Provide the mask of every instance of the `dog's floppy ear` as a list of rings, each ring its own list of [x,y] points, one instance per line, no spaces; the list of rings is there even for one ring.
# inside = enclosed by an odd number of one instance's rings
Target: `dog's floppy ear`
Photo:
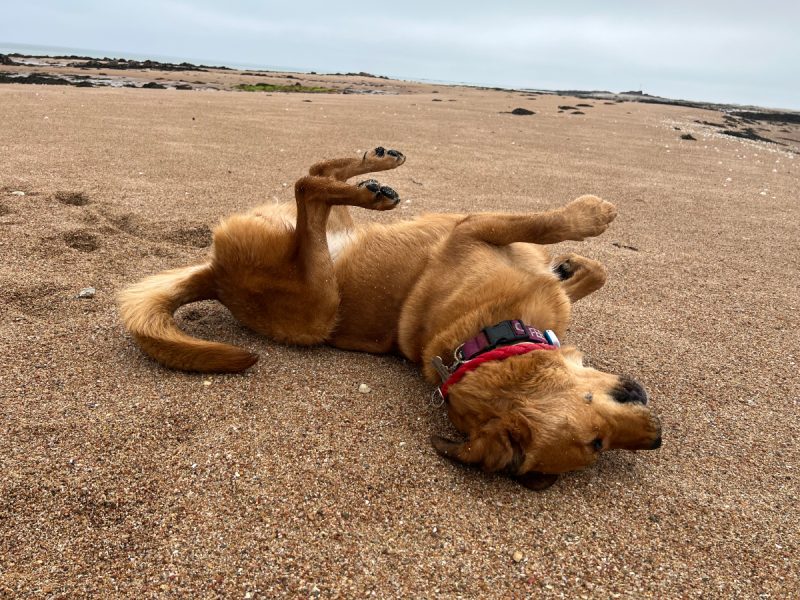
[[[465,442],[457,442],[438,436],[432,436],[431,443],[440,455],[465,464],[480,464],[485,471],[493,472],[502,471],[515,477],[524,460],[524,449],[530,441],[530,430],[520,417],[493,418],[486,423]]]

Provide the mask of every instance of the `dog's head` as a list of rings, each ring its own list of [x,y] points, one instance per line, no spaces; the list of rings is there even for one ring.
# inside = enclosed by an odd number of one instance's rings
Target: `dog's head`
[[[466,442],[455,442],[439,437],[433,437],[433,445],[440,454],[461,462],[480,465],[486,470],[504,472],[531,488],[543,489],[555,482],[559,473],[580,469],[593,464],[602,451],[617,449],[640,450],[655,449],[661,446],[661,424],[647,406],[647,395],[642,386],[632,379],[602,372],[583,365],[583,355],[574,348],[566,347],[559,350],[537,351],[499,361],[486,362],[451,388],[448,399],[448,414],[455,427],[470,436]]]

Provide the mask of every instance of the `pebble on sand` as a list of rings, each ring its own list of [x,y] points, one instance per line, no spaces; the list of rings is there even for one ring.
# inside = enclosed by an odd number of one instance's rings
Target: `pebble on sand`
[[[24,196],[27,194],[23,191],[16,190],[11,192],[11,195],[18,196]]]
[[[520,551],[516,551],[512,554],[512,558],[514,562],[518,563],[522,561],[524,554]]]
[[[77,294],[76,298],[83,299],[90,299],[95,297],[96,291],[95,287],[88,287],[81,289],[79,293]]]
[[[358,390],[361,393],[366,394],[371,392],[371,387],[364,383],[360,383]]]

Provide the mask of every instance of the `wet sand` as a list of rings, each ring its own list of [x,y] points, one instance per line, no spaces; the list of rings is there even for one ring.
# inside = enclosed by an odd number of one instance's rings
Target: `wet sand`
[[[794,597],[800,592],[796,563],[800,401],[797,280],[800,252],[797,148],[733,138],[697,121],[720,121],[721,114],[703,109],[416,85],[385,95],[322,95],[65,87],[0,84],[0,525],[0,594],[9,597],[487,597]],[[262,360],[245,375],[207,376],[167,371],[143,356],[121,328],[113,298],[122,287],[150,273],[203,260],[214,224],[223,216],[266,201],[291,199],[293,181],[316,159],[360,153],[378,144],[399,149],[409,157],[403,168],[380,176],[404,198],[397,211],[379,214],[354,211],[356,220],[392,221],[432,211],[534,211],[555,207],[585,192],[616,202],[621,216],[602,237],[553,249],[575,250],[604,262],[611,272],[606,288],[576,304],[568,339],[597,367],[633,375],[645,384],[664,425],[664,446],[656,452],[606,454],[592,469],[566,476],[543,494],[446,462],[429,447],[430,433],[453,434],[441,410],[428,405],[430,390],[412,365],[394,357],[280,346],[246,331],[215,303],[197,303],[178,312],[181,325],[198,336],[240,344],[260,354]],[[582,102],[581,115],[557,109]],[[75,298],[88,286],[97,290],[93,298]],[[535,115],[507,114],[520,106]]]

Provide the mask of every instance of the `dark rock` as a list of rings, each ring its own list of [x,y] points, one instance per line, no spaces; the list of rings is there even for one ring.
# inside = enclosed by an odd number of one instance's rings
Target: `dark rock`
[[[106,57],[102,59],[88,58],[85,62],[69,63],[68,66],[73,67],[103,69],[130,70],[130,69],[141,70],[148,69],[162,71],[205,71],[211,68],[227,69],[227,67],[208,67],[204,65],[194,65],[187,62],[183,62],[179,64],[167,63],[163,63],[158,61],[148,60],[141,61],[135,60],[111,58]]]
[[[37,72],[32,72],[27,75],[21,74],[12,74],[0,73],[0,83],[13,83],[32,84],[55,85],[73,85],[73,82],[61,77]]]
[[[19,65],[7,55],[3,54],[0,54],[0,65],[13,66]]]
[[[759,135],[751,128],[747,128],[742,130],[722,130],[721,133],[734,137],[758,141],[762,141],[782,145],[786,145],[781,143]]]
[[[696,141],[696,138],[691,134],[688,133],[680,135],[681,139],[687,140]]]
[[[166,86],[163,85],[156,82],[149,82],[141,86],[142,88],[153,89],[166,89]]]
[[[709,126],[720,128],[724,128],[726,126],[723,124],[721,124],[707,121],[703,120],[696,120],[693,122]]]
[[[524,108],[516,108],[511,111],[511,114],[516,115],[531,115],[535,114],[535,112]]]
[[[766,112],[744,111],[736,111],[731,114],[741,119],[751,121],[760,121],[782,123],[787,123],[800,124],[800,112]]]

